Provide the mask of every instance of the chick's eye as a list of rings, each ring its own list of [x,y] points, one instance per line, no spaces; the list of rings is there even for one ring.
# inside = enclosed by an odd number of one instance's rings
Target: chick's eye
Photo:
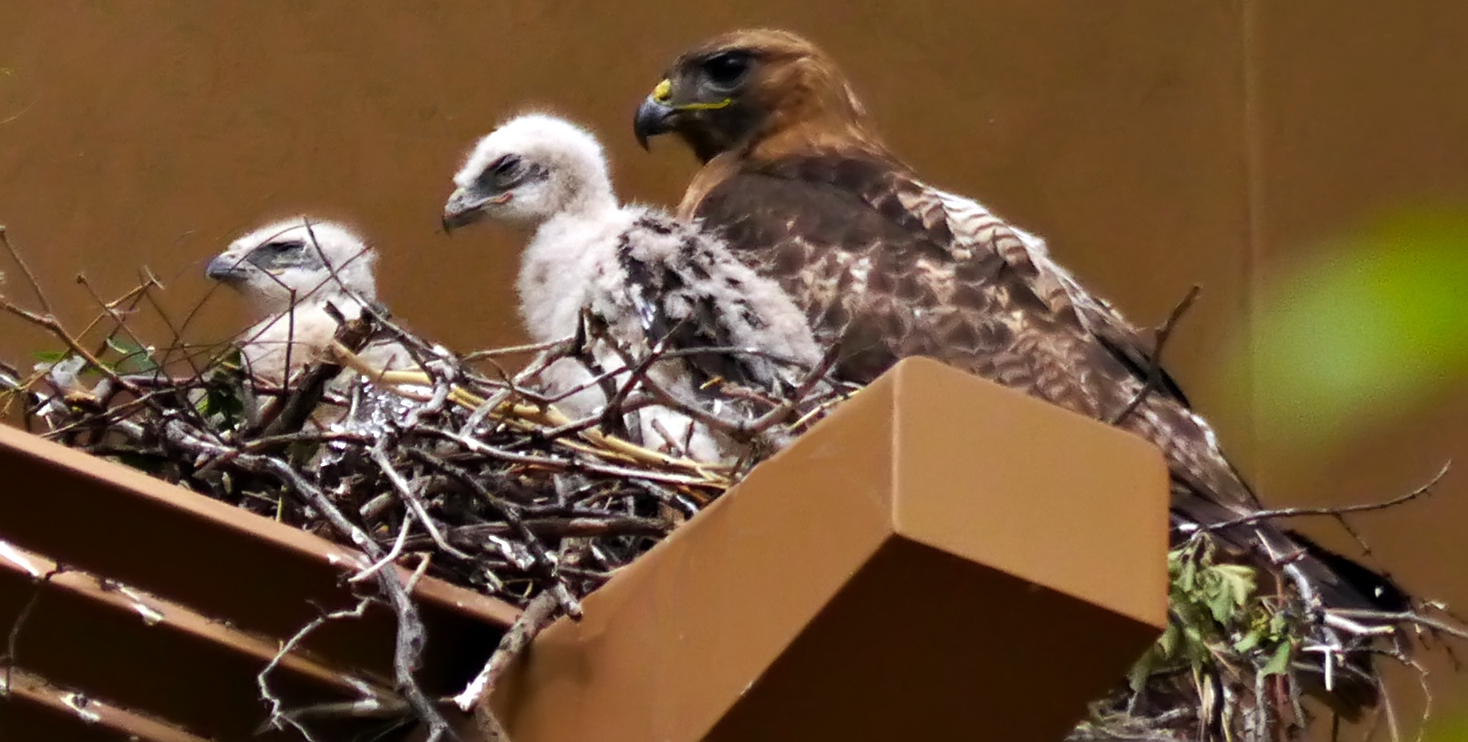
[[[520,157],[513,155],[507,155],[500,158],[492,165],[491,170],[496,176],[505,176],[515,171],[518,167],[520,163]]]
[[[739,80],[748,70],[750,66],[750,57],[744,52],[726,52],[710,58],[703,64],[704,71],[712,82],[721,85],[729,85]]]
[[[282,254],[290,252],[298,251],[304,248],[304,243],[299,241],[279,241],[266,244],[263,248],[267,251],[276,254]]]

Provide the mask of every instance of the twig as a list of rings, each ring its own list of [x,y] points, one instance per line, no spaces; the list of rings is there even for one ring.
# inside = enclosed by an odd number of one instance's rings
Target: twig
[[[1388,623],[1399,623],[1414,624],[1464,640],[1468,640],[1468,630],[1416,612],[1408,611],[1389,612],[1366,609],[1330,609],[1330,614],[1350,618],[1357,618]]]
[[[294,722],[299,722],[312,719],[343,718],[392,718],[402,716],[410,712],[409,706],[401,699],[393,697],[366,697],[350,701],[322,703],[280,711],[279,716]]]
[[[418,495],[391,463],[385,452],[384,441],[369,449],[369,454],[379,468],[398,492],[403,501],[423,523],[425,529],[443,551],[461,559],[470,560],[468,555],[449,545]]]
[[[535,535],[559,538],[577,538],[611,536],[660,536],[672,531],[673,524],[662,519],[632,516],[614,516],[610,517],[559,517],[523,519],[522,525]],[[446,535],[451,540],[461,539],[465,540],[490,536],[500,536],[520,533],[516,527],[508,523],[487,523],[453,528]],[[408,544],[420,544],[425,541],[425,537],[414,537]]]
[[[378,583],[397,617],[397,629],[394,656],[394,677],[406,699],[417,715],[430,729],[433,738],[446,734],[457,741],[457,736],[413,678],[419,664],[426,637],[417,611],[394,570],[383,570],[378,573]],[[308,501],[310,505],[325,517],[337,531],[347,538],[372,560],[380,560],[386,554],[367,534],[342,515],[329,498],[293,469],[282,462],[268,457],[252,457],[250,463],[273,473]]]
[[[370,578],[385,566],[393,563],[400,555],[411,531],[414,514],[410,511],[405,517],[396,537],[392,547],[387,554],[370,566],[348,578],[348,582],[355,583],[364,581]]]
[[[545,627],[551,623],[559,602],[549,593],[542,593],[529,603],[506,633],[480,673],[452,701],[465,713],[472,711],[478,703],[487,707],[488,696],[493,690],[499,677]]]
[[[35,274],[19,251],[11,243],[8,236],[8,230],[4,225],[0,225],[0,243],[25,276],[28,284],[40,304],[45,315],[54,317],[55,313]]]
[[[321,614],[305,625],[286,641],[256,677],[256,683],[260,695],[271,707],[265,727],[280,729],[282,723],[295,729],[309,742],[316,742],[316,738],[300,723],[301,717],[284,712],[284,702],[270,690],[269,676],[278,665],[309,635],[321,626],[331,621],[349,618],[360,618],[371,603],[370,599],[362,598],[352,608]]]
[[[537,466],[554,471],[582,471],[599,473],[611,476],[642,477],[676,485],[707,486],[714,483],[710,479],[669,473],[637,470],[598,463],[516,453],[498,448],[474,439],[461,436],[453,432],[422,425],[418,431],[458,443],[467,450],[485,455],[508,462]]]
[[[1199,527],[1196,532],[1204,533],[1227,529],[1260,521],[1283,518],[1307,516],[1333,516],[1386,509],[1400,505],[1428,494],[1448,472],[1452,462],[1447,462],[1429,482],[1406,494],[1381,502],[1339,506],[1305,507],[1284,508],[1258,511],[1233,519]]]
[[[1162,362],[1162,352],[1175,326],[1192,305],[1201,290],[1201,286],[1195,284],[1169,314],[1163,325],[1154,331],[1155,340],[1150,355],[1147,377],[1142,387],[1122,410],[1109,423],[1113,425],[1119,425],[1129,417],[1161,384],[1163,379]]]
[[[569,342],[569,337],[557,340],[471,352],[461,357],[462,361],[467,363],[478,360],[514,355],[531,352],[536,352],[560,348]]]
[[[18,645],[21,632],[39,601],[46,585],[57,575],[66,570],[60,565],[55,565],[44,573],[33,577],[35,587],[32,593],[13,621],[7,635],[6,650],[0,661],[4,668],[3,695],[9,695],[12,681],[12,671],[18,663]]]

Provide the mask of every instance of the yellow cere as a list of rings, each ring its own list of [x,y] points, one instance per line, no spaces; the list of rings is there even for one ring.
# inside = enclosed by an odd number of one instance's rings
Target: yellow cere
[[[732,103],[732,99],[724,99],[716,102],[706,103],[696,102],[678,105],[671,105],[672,89],[670,80],[664,79],[657,84],[653,90],[651,96],[652,100],[658,104],[667,105],[675,109],[688,111],[720,109],[728,106]]]
[[[692,103],[676,106],[674,107],[680,110],[711,110],[720,109],[728,106],[732,103],[732,99],[727,98],[716,102],[702,103]]]

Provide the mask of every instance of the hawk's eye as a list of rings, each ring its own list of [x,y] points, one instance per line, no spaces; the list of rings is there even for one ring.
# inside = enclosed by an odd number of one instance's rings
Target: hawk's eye
[[[292,240],[284,240],[280,241],[273,241],[262,246],[261,249],[270,254],[279,255],[302,250],[305,246],[304,242]]]
[[[300,264],[309,260],[309,256],[305,254],[306,242],[295,239],[276,239],[259,245],[243,256],[241,263],[248,263],[267,270]]]
[[[521,161],[519,157],[515,155],[505,155],[496,160],[491,166],[490,170],[497,176],[503,177],[515,171],[519,165]]]
[[[726,86],[734,84],[749,70],[751,60],[748,53],[741,51],[729,51],[712,56],[702,64],[703,69],[710,81],[717,85]]]
[[[514,185],[519,175],[521,160],[520,156],[513,154],[505,154],[489,162],[475,179],[477,186],[490,192],[496,192]]]

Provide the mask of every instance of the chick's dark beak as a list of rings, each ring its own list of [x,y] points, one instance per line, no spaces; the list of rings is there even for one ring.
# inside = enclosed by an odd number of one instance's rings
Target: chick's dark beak
[[[645,150],[649,149],[648,138],[672,131],[678,111],[672,106],[658,100],[656,92],[644,100],[638,108],[634,119],[633,130],[639,144]]]
[[[480,194],[460,187],[454,191],[445,204],[442,216],[442,226],[446,234],[451,234],[453,230],[476,222],[484,217],[483,206],[490,200]]]
[[[206,267],[205,273],[206,277],[218,281],[225,281],[243,276],[246,272],[240,264],[241,260],[238,256],[220,255],[213,258]]]

